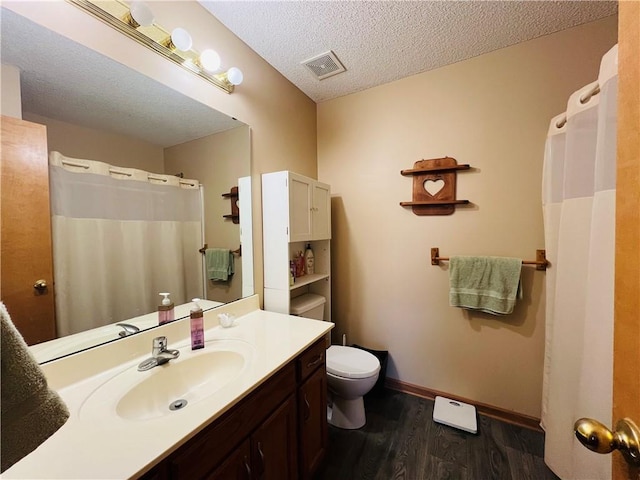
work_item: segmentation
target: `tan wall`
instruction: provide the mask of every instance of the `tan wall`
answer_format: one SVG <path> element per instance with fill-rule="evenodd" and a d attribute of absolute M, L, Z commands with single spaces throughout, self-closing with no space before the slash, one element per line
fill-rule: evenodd
<path fill-rule="evenodd" d="M 169 2 L 151 2 L 157 23 L 169 30 L 179 26 L 187 27 L 194 39 L 194 48 L 201 50 L 208 47 L 216 48 L 221 56 L 225 67 L 237 66 L 244 72 L 244 83 L 229 95 L 133 41 L 68 2 L 34 2 L 2 1 L 3 6 L 126 65 L 251 126 L 252 132 L 252 179 L 253 185 L 255 288 L 262 295 L 263 283 L 262 256 L 262 233 L 260 173 L 289 169 L 313 177 L 317 175 L 316 128 L 316 104 L 306 96 L 234 35 L 196 2 L 191 0 Z"/>
<path fill-rule="evenodd" d="M 53 119 L 27 112 L 24 112 L 24 119 L 36 123 L 47 125 L 47 133 L 48 151 L 57 151 L 69 157 L 101 161 L 112 165 L 140 169 L 155 173 L 164 173 L 164 155 L 163 148 L 143 141 L 122 135 L 88 128 Z"/>
<path fill-rule="evenodd" d="M 442 255 L 495 255 L 535 259 L 535 250 L 544 246 L 541 206 L 541 175 L 546 133 L 551 117 L 564 111 L 569 94 L 597 77 L 600 57 L 616 43 L 616 18 L 609 18 L 318 105 L 318 148 L 319 180 L 331 184 L 333 199 L 332 282 L 334 339 L 346 331 L 349 342 L 390 351 L 389 376 L 404 382 L 446 392 L 539 418 L 544 347 L 544 273 L 524 267 L 524 297 L 513 314 L 504 319 L 449 307 L 447 266 L 430 266 L 430 247 L 439 247 Z M 472 201 L 470 208 L 460 208 L 451 216 L 417 216 L 398 203 L 411 200 L 412 178 L 400 176 L 400 170 L 410 168 L 416 160 L 448 156 L 475 167 L 473 171 L 458 173 L 458 198 Z"/>
<path fill-rule="evenodd" d="M 165 149 L 165 166 L 168 172 L 183 172 L 185 177 L 198 179 L 205 186 L 204 193 L 205 221 L 205 241 L 211 248 L 227 248 L 234 251 L 239 247 L 240 237 L 239 225 L 222 217 L 231 213 L 230 199 L 220 196 L 224 193 L 228 193 L 232 187 L 238 185 L 238 178 L 249 175 L 250 155 L 250 134 L 248 126 L 243 126 Z M 227 282 L 208 282 L 207 299 L 226 303 L 242 297 L 242 270 L 240 257 L 235 257 L 235 275 Z"/>
<path fill-rule="evenodd" d="M 10 65 L 2 64 L 0 70 L 1 79 L 0 84 L 1 91 L 0 94 L 0 114 L 20 119 L 22 118 L 21 89 L 20 84 L 20 71 L 17 67 Z"/>

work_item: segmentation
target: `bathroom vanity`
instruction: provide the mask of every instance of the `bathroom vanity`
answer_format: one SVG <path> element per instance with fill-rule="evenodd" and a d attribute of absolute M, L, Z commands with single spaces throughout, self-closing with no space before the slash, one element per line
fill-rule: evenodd
<path fill-rule="evenodd" d="M 180 479 L 271 479 L 278 480 L 311 478 L 324 455 L 327 442 L 325 353 L 327 347 L 325 338 L 321 338 L 274 374 L 268 381 L 234 406 L 220 418 L 212 423 L 178 450 L 141 477 L 145 480 Z"/>
<path fill-rule="evenodd" d="M 131 478 L 154 479 L 284 479 L 311 478 L 322 459 L 327 445 L 325 352 L 327 346 L 326 337 L 334 324 L 259 310 L 258 298 L 254 296 L 205 312 L 205 349 L 190 350 L 188 321 L 179 321 L 43 365 L 49 383 L 68 405 L 71 415 L 66 424 L 32 453 L 3 473 L 3 478 Z M 151 354 L 152 338 L 166 335 L 169 348 L 180 350 L 180 357 L 145 372 L 137 372 L 137 365 Z M 218 313 L 229 313 L 236 316 L 233 327 L 224 328 L 218 322 Z M 182 404 L 179 400 L 186 400 L 184 407 L 170 410 L 169 405 Z"/>

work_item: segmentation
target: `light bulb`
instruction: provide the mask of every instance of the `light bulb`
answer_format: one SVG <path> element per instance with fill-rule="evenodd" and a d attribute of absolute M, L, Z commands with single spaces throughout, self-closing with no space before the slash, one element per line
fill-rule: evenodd
<path fill-rule="evenodd" d="M 154 15 L 152 11 L 148 5 L 142 2 L 136 1 L 131 3 L 130 10 L 130 15 L 136 25 L 131 24 L 136 28 L 139 26 L 149 26 L 153 24 L 154 20 Z"/>
<path fill-rule="evenodd" d="M 176 48 L 182 51 L 187 51 L 191 49 L 192 43 L 192 39 L 189 33 L 185 29 L 181 28 L 175 28 L 171 34 L 171 41 Z"/>
<path fill-rule="evenodd" d="M 241 70 L 235 67 L 231 67 L 227 72 L 227 78 L 229 82 L 233 85 L 239 85 L 242 83 L 243 79 L 243 74 Z"/>
<path fill-rule="evenodd" d="M 211 72 L 215 71 L 219 69 L 221 64 L 221 60 L 219 54 L 215 51 L 211 49 L 205 49 L 200 55 L 200 63 L 204 69 Z"/>

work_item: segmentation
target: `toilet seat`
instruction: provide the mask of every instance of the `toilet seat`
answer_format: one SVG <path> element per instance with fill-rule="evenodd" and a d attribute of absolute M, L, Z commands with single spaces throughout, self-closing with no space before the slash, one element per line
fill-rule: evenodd
<path fill-rule="evenodd" d="M 327 372 L 335 376 L 354 379 L 363 378 L 367 378 L 378 374 L 380 370 L 380 362 L 374 355 L 366 351 L 354 347 L 338 346 L 334 345 L 327 348 L 326 357 L 326 364 Z"/>

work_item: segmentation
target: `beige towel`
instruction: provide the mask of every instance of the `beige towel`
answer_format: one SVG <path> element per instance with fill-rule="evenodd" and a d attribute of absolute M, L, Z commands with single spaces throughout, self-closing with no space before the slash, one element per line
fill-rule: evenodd
<path fill-rule="evenodd" d="M 1 334 L 1 436 L 0 449 L 1 467 L 0 472 L 4 471 L 34 450 L 64 424 L 69 416 L 69 411 L 56 392 L 48 388 L 46 379 L 41 369 L 29 351 L 25 341 L 14 325 L 4 304 L 0 302 Z"/>

